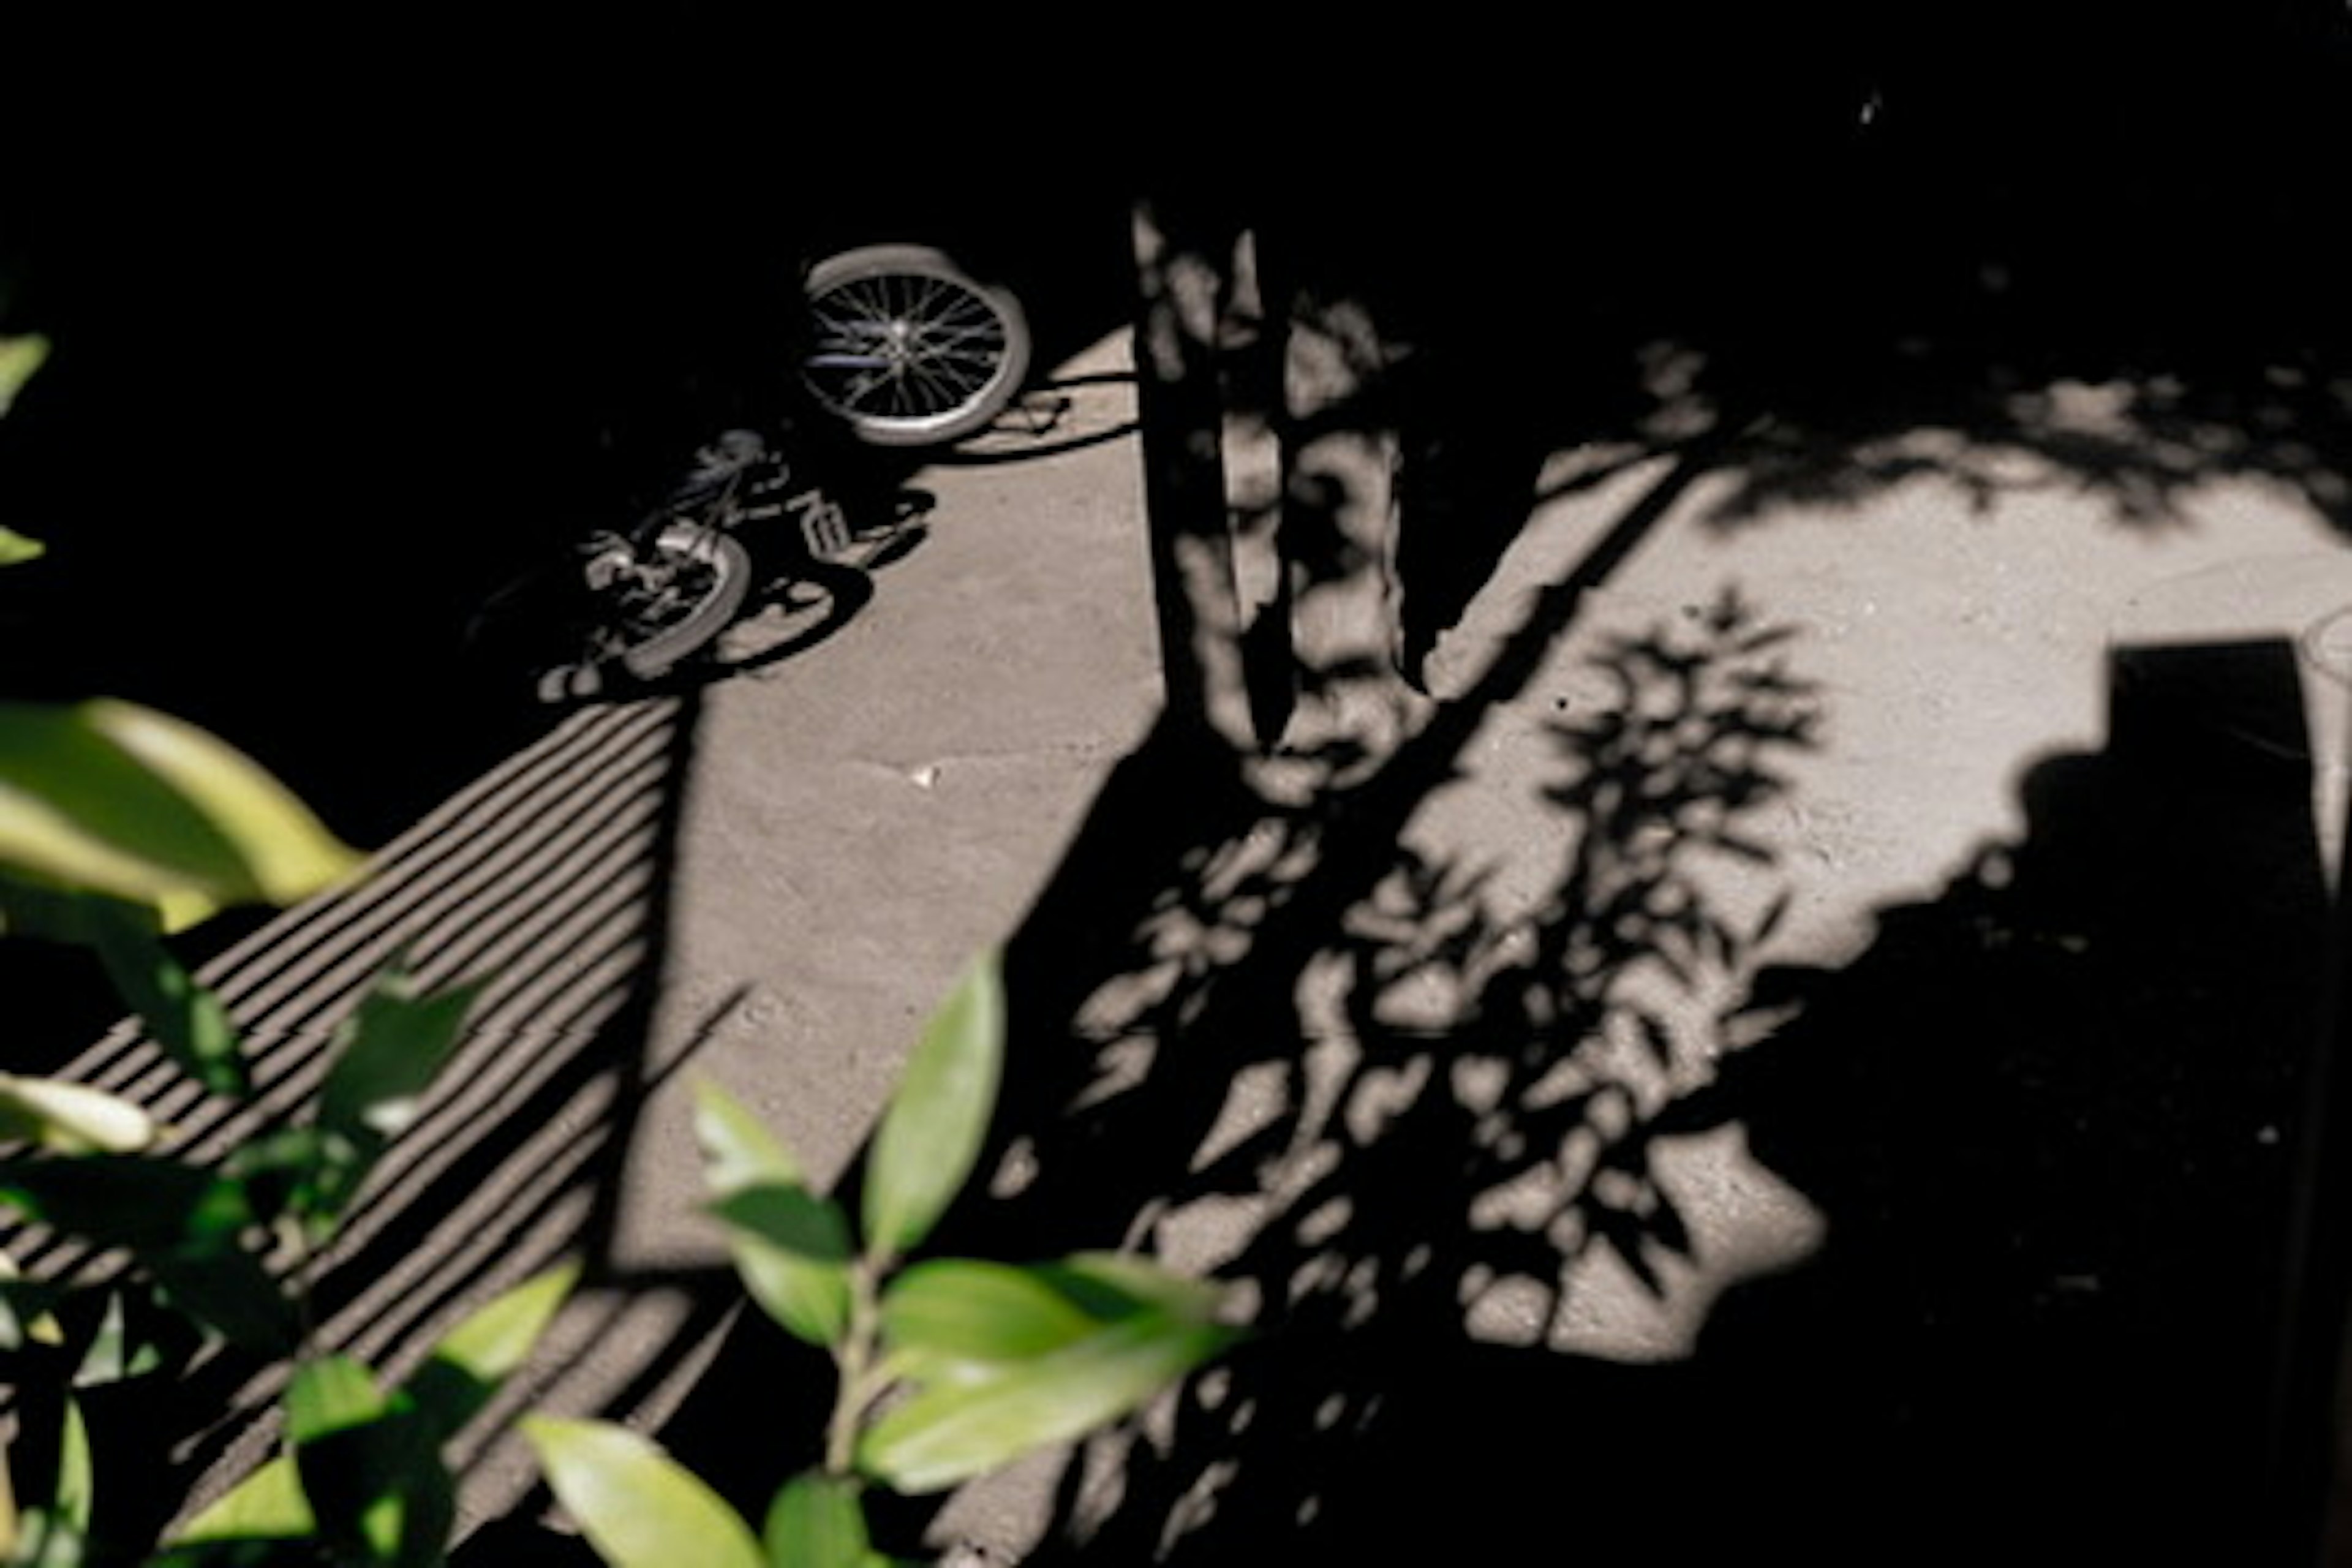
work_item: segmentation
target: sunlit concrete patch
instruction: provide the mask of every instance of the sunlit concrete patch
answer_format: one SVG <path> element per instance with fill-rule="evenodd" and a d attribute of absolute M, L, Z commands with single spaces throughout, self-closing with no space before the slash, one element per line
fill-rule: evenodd
<path fill-rule="evenodd" d="M 2016 785 L 2029 765 L 2053 755 L 2096 752 L 2105 742 L 2107 658 L 2117 645 L 2158 636 L 2211 635 L 2231 619 L 2293 638 L 2326 613 L 2340 586 L 2344 550 L 2326 519 L 2288 493 L 2257 482 L 2221 483 L 2183 499 L 2183 510 L 2158 524 L 2120 517 L 2095 490 L 2074 485 L 2026 488 L 1983 510 L 1965 489 L 1929 472 L 1853 508 L 1793 509 L 1725 532 L 1701 532 L 1631 562 L 1612 594 L 1656 607 L 1690 595 L 1691 584 L 1732 580 L 1769 613 L 1800 627 L 1797 653 L 1828 703 L 1824 745 L 1794 765 L 1787 809 L 1805 874 L 1776 948 L 1790 956 L 1824 962 L 1854 951 L 1868 931 L 1853 918 L 1876 904 L 1931 891 L 1990 842 L 2014 837 L 2025 826 Z M 2209 607 L 2183 619 L 2187 601 L 2201 597 Z"/>
<path fill-rule="evenodd" d="M 1660 1252 L 1651 1261 L 1658 1287 L 1641 1281 L 1613 1252 L 1588 1249 L 1570 1266 L 1559 1289 L 1557 1312 L 1534 1311 L 1530 1300 L 1473 1300 L 1468 1326 L 1474 1337 L 1627 1362 L 1665 1361 L 1695 1354 L 1715 1304 L 1726 1291 L 1743 1282 L 1777 1274 L 1815 1254 L 1827 1237 L 1827 1221 L 1817 1207 L 1749 1153 L 1742 1129 L 1731 1124 L 1704 1134 L 1662 1142 L 1653 1152 L 1659 1184 L 1691 1225 L 1692 1241 L 1686 1252 Z"/>
<path fill-rule="evenodd" d="M 669 975 L 654 1028 L 665 1040 L 690 1033 L 722 996 L 748 985 L 755 1002 L 715 1031 L 702 1069 L 759 1107 L 820 1182 L 842 1173 L 868 1132 L 926 1014 L 974 954 L 1013 931 L 1112 768 L 1150 728 L 1161 699 L 1138 463 L 1131 436 L 1135 394 L 1123 337 L 1105 341 L 1058 369 L 1043 395 L 1066 384 L 1076 405 L 1065 423 L 1031 434 L 1017 420 L 913 479 L 938 500 L 919 547 L 874 572 L 874 596 L 835 637 L 751 679 L 719 681 L 701 692 L 694 783 L 678 841 Z M 718 1237 L 703 1220 L 688 1097 L 670 1093 L 651 1105 L 620 1242 L 630 1257 L 675 1261 L 719 1256 Z"/>

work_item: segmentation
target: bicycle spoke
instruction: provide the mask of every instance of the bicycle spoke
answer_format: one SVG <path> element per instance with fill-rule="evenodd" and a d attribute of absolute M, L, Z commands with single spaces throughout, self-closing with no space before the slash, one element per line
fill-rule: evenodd
<path fill-rule="evenodd" d="M 989 395 L 1011 356 L 1012 329 L 996 305 L 966 282 L 918 270 L 889 270 L 847 279 L 811 300 L 812 347 L 802 372 L 821 401 L 855 418 L 912 427 L 950 418 Z"/>

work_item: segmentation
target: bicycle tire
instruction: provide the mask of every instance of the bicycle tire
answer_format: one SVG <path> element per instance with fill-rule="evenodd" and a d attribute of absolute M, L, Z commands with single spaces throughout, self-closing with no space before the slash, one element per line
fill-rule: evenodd
<path fill-rule="evenodd" d="M 619 624 L 605 628 L 606 650 L 632 678 L 643 682 L 659 679 L 710 643 L 733 620 L 750 590 L 753 566 L 742 543 L 721 531 L 677 521 L 657 531 L 647 544 L 665 568 L 678 574 L 684 584 L 675 593 L 634 611 Z"/>
<path fill-rule="evenodd" d="M 804 286 L 811 339 L 801 367 L 803 384 L 814 399 L 860 440 L 877 447 L 905 447 L 950 445 L 989 427 L 1020 393 L 1028 373 L 1034 344 L 1023 306 L 1011 291 L 980 281 L 939 248 L 907 243 L 860 247 L 825 258 L 810 269 Z"/>

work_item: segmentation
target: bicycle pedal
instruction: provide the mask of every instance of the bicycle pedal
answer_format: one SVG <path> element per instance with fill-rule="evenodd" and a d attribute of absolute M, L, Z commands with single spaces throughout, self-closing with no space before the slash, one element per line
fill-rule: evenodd
<path fill-rule="evenodd" d="M 803 544 L 809 554 L 820 560 L 832 561 L 846 553 L 856 541 L 845 511 L 836 506 L 820 505 L 803 510 L 800 521 Z"/>

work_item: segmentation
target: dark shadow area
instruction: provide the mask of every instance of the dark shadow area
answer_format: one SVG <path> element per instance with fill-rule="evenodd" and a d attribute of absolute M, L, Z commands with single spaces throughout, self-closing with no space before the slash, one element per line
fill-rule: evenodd
<path fill-rule="evenodd" d="M 2033 488 L 2095 494 L 2132 524 L 2177 523 L 2200 487 L 2221 479 L 2263 479 L 2306 500 L 2340 528 L 2352 517 L 2346 458 L 2352 400 L 2341 228 L 2324 216 L 2352 139 L 2352 25 L 2337 7 L 2294 4 L 2252 8 L 2204 7 L 2161 20 L 2109 8 L 1996 6 L 1959 18 L 1924 14 L 1864 28 L 1863 109 L 1809 180 L 1790 168 L 1800 196 L 1729 244 L 1779 244 L 1783 261 L 1715 291 L 1692 327 L 1664 323 L 1690 355 L 1675 372 L 1719 405 L 1763 414 L 1719 514 L 1726 522 L 1765 517 L 1780 507 L 1848 508 L 1926 474 L 1960 485 L 1984 503 Z"/>
<path fill-rule="evenodd" d="M 2023 784 L 2030 822 L 1927 903 L 1883 911 L 1869 952 L 1833 972 L 1748 973 L 1784 879 L 1748 825 L 1779 788 L 1776 754 L 1806 744 L 1812 698 L 1776 660 L 1776 628 L 1727 610 L 1702 628 L 1665 628 L 1601 655 L 1625 700 L 1559 724 L 1558 882 L 1523 923 L 1496 922 L 1481 907 L 1489 868 L 1423 860 L 1374 812 L 1270 819 L 1229 793 L 1228 832 L 1149 835 L 1149 823 L 1211 823 L 1202 781 L 1142 753 L 1091 826 L 1123 845 L 1145 906 L 1127 952 L 1054 921 L 1058 895 L 1102 919 L 1106 858 L 1078 857 L 1015 946 L 1027 1063 L 1003 1186 L 957 1242 L 1027 1253 L 1236 1226 L 1245 1241 L 1218 1271 L 1244 1287 L 1262 1336 L 1193 1386 L 1170 1425 L 1073 1466 L 1044 1562 L 1250 1561 L 1264 1552 L 1429 1561 L 1565 1552 L 1608 1563 L 1801 1554 L 1814 1562 L 2301 1561 L 2315 1430 L 2281 1425 L 2311 1366 L 2290 1360 L 2296 1182 L 2333 961 L 2293 650 L 2282 644 L 2119 649 L 2109 748 L 2042 763 Z M 1705 1251 L 1685 1222 L 1681 1145 L 1730 1131 L 1822 1213 L 1827 1244 L 1793 1270 L 1733 1290 L 1686 1361 L 1613 1365 L 1547 1350 L 1546 1335 L 1579 1316 L 1571 1268 L 1601 1253 L 1663 1299 Z"/>
<path fill-rule="evenodd" d="M 2309 1156 L 2334 967 L 2333 922 L 2309 819 L 2309 764 L 2293 649 L 2269 643 L 2118 649 L 2108 749 L 2042 763 L 2025 779 L 2026 836 L 1991 849 L 1932 902 L 1882 911 L 1869 952 L 1837 972 L 1761 975 L 1749 1005 L 1795 1016 L 1728 1064 L 1706 1107 L 1742 1122 L 1757 1155 L 1801 1186 L 1828 1215 L 1828 1245 L 1801 1269 L 1727 1300 L 1689 1371 L 1664 1380 L 1701 1390 L 1711 1431 L 1747 1438 L 1732 1468 L 1758 1504 L 1812 1494 L 1808 1539 L 1848 1560 L 1956 1561 L 2311 1561 L 2315 1501 L 2310 1467 L 2327 1441 L 2306 1403 L 2326 1365 L 2288 1360 L 2297 1311 L 2299 1163 Z"/>
<path fill-rule="evenodd" d="M 860 41 L 839 19 L 758 20 L 753 7 L 690 5 L 664 15 L 570 19 L 559 29 L 425 10 L 396 28 L 323 28 L 306 69 L 264 68 L 246 28 L 156 23 L 151 70 L 69 20 L 10 19 L 11 53 L 43 68 L 1 111 L 0 251 L 9 262 L 0 331 L 47 332 L 57 352 L 0 428 L 0 514 L 51 545 L 47 560 L 0 580 L 0 666 L 11 691 L 115 690 L 189 713 L 278 766 L 360 842 L 383 837 L 509 747 L 512 715 L 464 668 L 457 649 L 467 614 L 549 547 L 629 520 L 711 431 L 771 415 L 784 399 L 800 268 L 832 247 L 898 239 L 1046 261 L 1028 283 L 1045 368 L 1071 332 L 1055 306 L 1082 277 L 1112 303 L 1087 310 L 1087 342 L 1120 320 L 1129 286 L 1117 201 L 1020 166 L 1044 66 L 1013 77 L 1010 50 L 908 62 L 877 113 L 870 72 L 842 69 Z M 1003 142 L 1002 177 L 978 178 L 940 142 L 951 125 L 961 153 Z M 906 479 L 901 458 L 868 453 L 862 476 L 885 493 Z M 948 92 L 969 67 L 987 89 L 978 100 Z"/>

